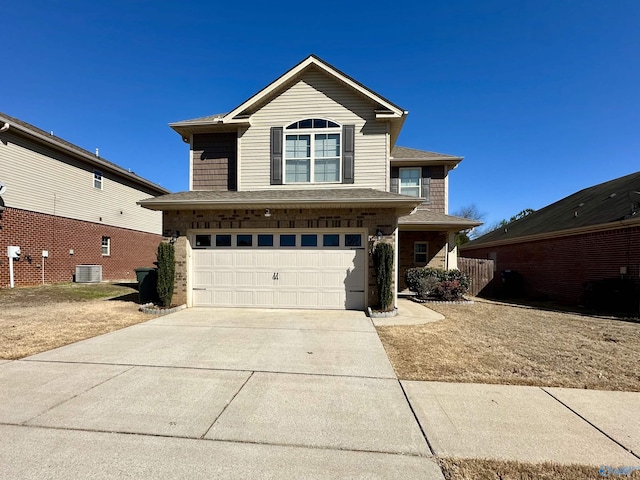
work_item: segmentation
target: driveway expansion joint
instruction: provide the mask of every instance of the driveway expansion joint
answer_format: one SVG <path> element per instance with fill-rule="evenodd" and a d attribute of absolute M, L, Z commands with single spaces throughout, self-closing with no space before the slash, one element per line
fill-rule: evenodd
<path fill-rule="evenodd" d="M 640 460 L 640 455 L 624 445 L 589 420 L 548 391 L 549 390 L 545 389 L 550 387 L 538 387 L 543 391 L 578 417 L 585 422 L 591 426 L 610 440 L 632 455 Z"/>
<path fill-rule="evenodd" d="M 409 400 L 408 396 L 400 380 L 398 378 L 397 383 L 398 383 L 410 410 L 413 416 L 415 421 L 417 424 L 430 452 L 432 456 L 435 456 L 435 452 L 423 428 L 413 407 L 413 406 Z"/>
<path fill-rule="evenodd" d="M 224 407 L 212 422 L 204 433 L 200 437 L 200 439 L 204 439 L 204 438 L 209 432 L 213 427 L 218 420 L 224 413 L 231 404 L 249 381 L 253 376 L 255 372 L 251 372 L 245 380 L 240 387 L 234 394 Z"/>

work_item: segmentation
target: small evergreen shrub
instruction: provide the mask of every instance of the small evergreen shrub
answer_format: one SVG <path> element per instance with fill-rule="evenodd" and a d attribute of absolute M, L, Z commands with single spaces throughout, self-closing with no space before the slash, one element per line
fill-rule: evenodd
<path fill-rule="evenodd" d="M 157 263 L 158 267 L 157 272 L 157 292 L 162 307 L 170 307 L 174 289 L 175 265 L 175 252 L 173 244 L 163 242 L 158 245 L 157 258 Z"/>
<path fill-rule="evenodd" d="M 433 281 L 437 282 L 445 280 L 444 270 L 430 267 L 418 267 L 409 269 L 405 273 L 405 281 L 409 289 L 414 292 L 418 293 L 423 279 L 431 279 L 428 281 Z"/>
<path fill-rule="evenodd" d="M 393 246 L 387 243 L 378 243 L 373 253 L 374 264 L 376 275 L 376 281 L 378 305 L 381 311 L 389 311 L 393 309 L 393 303 L 394 297 L 392 288 L 393 280 L 393 265 L 394 261 Z"/>
<path fill-rule="evenodd" d="M 431 267 L 420 267 L 407 270 L 405 274 L 405 280 L 409 289 L 417 294 L 418 298 L 425 299 L 434 299 L 448 301 L 461 300 L 470 287 L 470 280 L 468 276 L 456 269 L 448 270 L 448 271 Z"/>

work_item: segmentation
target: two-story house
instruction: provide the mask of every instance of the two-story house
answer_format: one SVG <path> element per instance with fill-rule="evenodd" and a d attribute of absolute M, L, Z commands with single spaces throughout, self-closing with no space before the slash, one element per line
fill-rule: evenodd
<path fill-rule="evenodd" d="M 99 152 L 90 152 L 59 137 L 17 118 L 0 113 L 0 245 L 0 287 L 29 285 L 72 281 L 79 265 L 91 265 L 91 273 L 84 280 L 136 280 L 135 267 L 152 265 L 156 257 L 158 244 L 161 240 L 162 218 L 161 213 L 142 208 L 135 202 L 151 196 L 168 194 L 168 190 L 99 156 Z M 11 246 L 20 248 L 21 254 L 18 261 L 9 260 L 6 249 Z"/>
<path fill-rule="evenodd" d="M 447 215 L 448 173 L 462 158 L 394 146 L 408 112 L 316 57 L 310 56 L 230 112 L 170 124 L 190 147 L 190 191 L 140 201 L 145 208 L 163 211 L 163 234 L 176 244 L 176 301 L 193 306 L 233 306 L 295 308 L 360 309 L 376 305 L 375 274 L 371 251 L 377 241 L 389 242 L 395 245 L 395 266 L 401 286 L 406 268 L 428 264 L 444 268 L 456 267 L 455 233 L 478 223 Z"/>

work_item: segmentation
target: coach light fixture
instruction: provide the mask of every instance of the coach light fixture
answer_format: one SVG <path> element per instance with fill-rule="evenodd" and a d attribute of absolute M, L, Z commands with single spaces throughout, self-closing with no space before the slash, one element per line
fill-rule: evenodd
<path fill-rule="evenodd" d="M 264 215 L 266 217 L 270 217 L 271 215 L 270 209 L 266 207 Z"/>

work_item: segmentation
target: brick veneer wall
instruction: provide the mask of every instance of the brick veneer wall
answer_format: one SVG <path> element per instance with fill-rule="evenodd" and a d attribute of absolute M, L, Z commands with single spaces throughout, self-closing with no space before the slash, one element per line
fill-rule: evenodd
<path fill-rule="evenodd" d="M 45 283 L 68 282 L 72 281 L 76 265 L 89 264 L 102 265 L 103 280 L 136 280 L 134 268 L 142 266 L 152 266 L 156 259 L 157 245 L 163 238 L 159 235 L 142 232 L 12 208 L 8 208 L 1 214 L 0 225 L 0 288 L 10 285 L 8 259 L 6 255 L 8 245 L 16 245 L 21 247 L 21 259 L 14 262 L 14 281 L 16 286 L 36 285 L 42 283 L 42 250 L 48 250 L 50 256 L 45 259 Z M 103 236 L 111 238 L 111 256 L 102 256 L 101 244 Z M 73 256 L 69 252 L 70 248 L 74 251 Z"/>
<path fill-rule="evenodd" d="M 465 248 L 460 256 L 471 258 L 489 258 L 493 251 L 496 255 L 496 274 L 492 286 L 498 294 L 501 286 L 501 272 L 505 270 L 515 270 L 522 276 L 525 292 L 529 296 L 543 296 L 573 304 L 578 304 L 582 295 L 584 281 L 620 277 L 620 267 L 627 267 L 627 276 L 638 279 L 640 275 L 640 227 L 625 228 L 509 245 L 498 246 L 490 248 Z"/>
<path fill-rule="evenodd" d="M 431 267 L 445 269 L 446 267 L 446 256 L 447 236 L 446 232 L 414 231 L 399 231 L 399 271 L 398 284 L 401 291 L 407 288 L 404 277 L 407 269 L 417 267 L 425 266 L 425 264 L 414 264 L 414 242 L 429 242 L 427 256 L 428 261 L 426 265 Z"/>
<path fill-rule="evenodd" d="M 203 229 L 213 230 L 218 229 L 245 229 L 249 230 L 264 229 L 274 230 L 281 229 L 317 230 L 331 228 L 352 228 L 357 229 L 366 228 L 370 236 L 375 235 L 378 227 L 385 235 L 382 241 L 394 243 L 393 233 L 397 225 L 397 216 L 393 209 L 271 209 L 271 217 L 264 217 L 264 209 L 257 210 L 193 210 L 167 211 L 163 212 L 163 233 L 168 240 L 174 233 L 180 232 L 175 244 L 176 250 L 176 279 L 173 303 L 187 303 L 187 235 L 190 230 Z M 375 305 L 376 301 L 375 272 L 371 255 L 369 258 L 368 285 L 368 305 Z M 364 247 L 369 249 L 369 242 L 365 239 Z"/>

